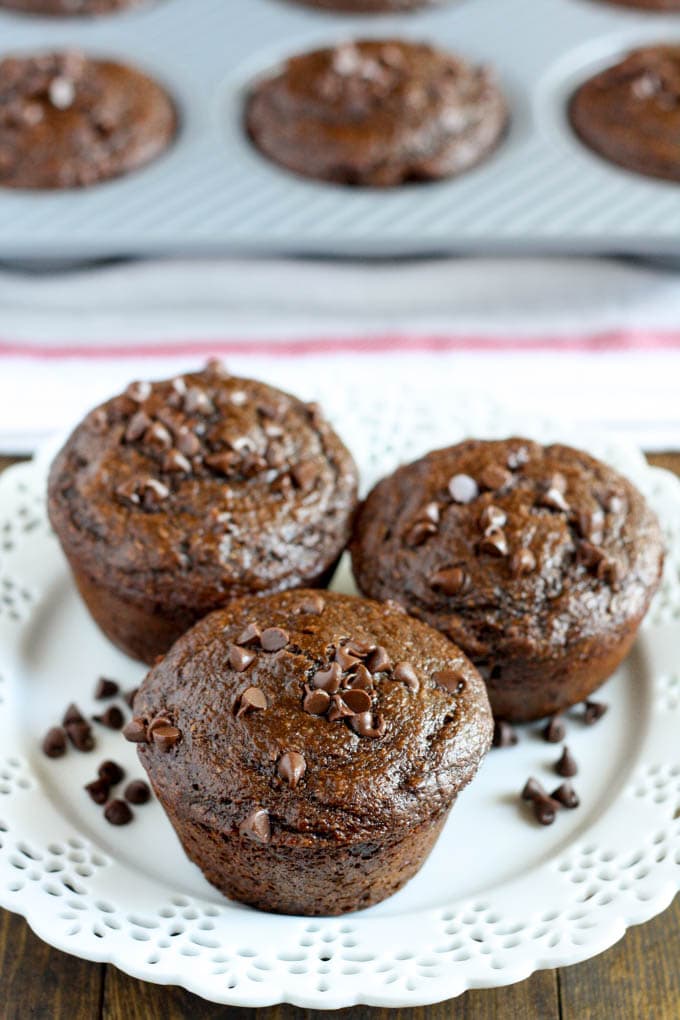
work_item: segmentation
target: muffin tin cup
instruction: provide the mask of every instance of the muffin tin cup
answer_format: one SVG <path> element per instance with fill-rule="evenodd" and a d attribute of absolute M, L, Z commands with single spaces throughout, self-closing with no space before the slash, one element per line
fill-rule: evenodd
<path fill-rule="evenodd" d="M 153 5 L 101 18 L 36 18 L 0 11 L 1 53 L 6 54 L 75 47 L 92 56 L 107 56 L 141 67 L 168 88 L 180 112 L 180 131 L 173 148 L 149 166 L 119 179 L 77 191 L 36 193 L 0 189 L 0 259 L 72 259 L 126 255 L 263 254 L 279 253 L 384 256 L 487 251 L 680 255 L 680 184 L 647 178 L 616 167 L 590 151 L 573 134 L 566 115 L 569 96 L 581 82 L 641 44 L 680 41 L 680 15 L 654 15 L 593 0 L 542 0 L 538 10 L 535 0 L 465 0 L 402 15 L 347 16 L 279 0 L 160 0 Z M 250 143 L 243 131 L 243 100 L 254 81 L 295 53 L 359 37 L 397 38 L 429 42 L 495 68 L 511 109 L 512 125 L 498 149 L 479 166 L 454 180 L 413 184 L 386 190 L 344 187 L 298 177 L 266 160 Z"/>

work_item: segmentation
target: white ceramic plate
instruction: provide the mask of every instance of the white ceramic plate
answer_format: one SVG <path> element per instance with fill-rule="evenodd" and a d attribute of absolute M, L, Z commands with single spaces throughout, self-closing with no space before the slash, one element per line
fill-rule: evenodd
<path fill-rule="evenodd" d="M 135 823 L 119 830 L 109 826 L 81 788 L 105 756 L 123 763 L 130 776 L 141 776 L 133 748 L 118 735 L 98 726 L 96 751 L 49 762 L 38 749 L 41 736 L 73 699 L 89 714 L 95 710 L 92 692 L 98 674 L 112 675 L 130 687 L 141 678 L 142 669 L 116 652 L 96 630 L 77 597 L 58 546 L 46 523 L 44 500 L 47 454 L 0 477 L 0 904 L 25 916 L 38 935 L 54 946 L 89 959 L 107 961 L 142 979 L 181 985 L 211 1000 L 248 1007 L 288 1001 L 304 1007 L 331 1008 L 360 1003 L 408 1007 L 448 998 L 474 987 L 493 987 L 522 980 L 537 969 L 574 963 L 599 953 L 620 938 L 627 926 L 647 920 L 668 906 L 680 884 L 680 483 L 671 475 L 648 467 L 639 452 L 589 440 L 588 447 L 627 474 L 644 490 L 664 523 L 669 552 L 664 583 L 631 657 L 600 693 L 611 709 L 595 728 L 584 727 L 577 710 L 568 717 L 568 742 L 582 769 L 575 782 L 583 802 L 577 811 L 562 812 L 551 829 L 538 826 L 517 795 L 529 773 L 551 786 L 559 781 L 551 770 L 561 748 L 542 741 L 536 725 L 524 727 L 517 748 L 491 752 L 473 786 L 461 797 L 432 856 L 417 877 L 397 895 L 367 912 L 329 920 L 268 916 L 225 901 L 186 859 L 158 804 L 135 808 Z M 483 402 L 445 391 L 420 395 L 361 385 L 344 394 L 301 377 L 300 388 L 321 399 L 359 459 L 365 486 L 404 460 L 468 434 L 497 436 L 521 431 L 539 437 L 575 438 L 542 422 L 527 423 Z M 336 583 L 342 588 L 351 584 L 345 571 Z"/>

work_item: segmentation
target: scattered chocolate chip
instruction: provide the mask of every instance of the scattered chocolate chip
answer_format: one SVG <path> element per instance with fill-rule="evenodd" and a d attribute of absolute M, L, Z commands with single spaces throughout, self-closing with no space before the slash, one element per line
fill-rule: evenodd
<path fill-rule="evenodd" d="M 123 696 L 124 700 L 128 706 L 132 709 L 135 697 L 138 691 L 137 687 L 128 690 Z"/>
<path fill-rule="evenodd" d="M 341 696 L 343 701 L 354 715 L 359 715 L 369 712 L 371 708 L 372 700 L 369 693 L 360 689 L 351 689 L 344 692 Z"/>
<path fill-rule="evenodd" d="M 391 669 L 391 661 L 386 649 L 382 646 L 377 646 L 369 653 L 365 663 L 368 670 L 373 674 L 385 672 Z"/>
<path fill-rule="evenodd" d="M 251 686 L 246 689 L 240 696 L 238 704 L 238 709 L 236 713 L 236 719 L 249 712 L 265 710 L 268 706 L 268 702 L 264 693 L 259 687 Z"/>
<path fill-rule="evenodd" d="M 141 505 L 141 498 L 139 492 L 137 479 L 133 478 L 119 484 L 114 490 L 114 494 L 123 505 L 130 507 L 135 507 Z"/>
<path fill-rule="evenodd" d="M 530 777 L 527 781 L 521 793 L 521 800 L 534 800 L 539 797 L 546 797 L 546 792 L 543 786 L 534 778 Z"/>
<path fill-rule="evenodd" d="M 564 782 L 551 793 L 551 798 L 570 810 L 578 807 L 580 803 L 580 799 L 570 782 Z"/>
<path fill-rule="evenodd" d="M 544 738 L 547 742 L 554 743 L 559 743 L 563 741 L 566 734 L 566 728 L 560 716 L 556 715 L 549 720 L 542 732 Z"/>
<path fill-rule="evenodd" d="M 534 798 L 533 803 L 533 809 L 535 817 L 540 824 L 547 826 L 553 824 L 555 820 L 557 811 L 561 805 L 547 795 Z"/>
<path fill-rule="evenodd" d="M 423 544 L 426 540 L 437 532 L 437 528 L 435 524 L 430 521 L 417 521 L 409 527 L 404 536 L 404 541 L 408 546 L 413 548 L 418 547 Z"/>
<path fill-rule="evenodd" d="M 75 703 L 71 703 L 66 709 L 62 718 L 62 725 L 65 726 L 71 723 L 82 723 L 87 722 Z"/>
<path fill-rule="evenodd" d="M 592 701 L 586 701 L 583 720 L 586 725 L 592 725 L 599 721 L 605 714 L 608 710 L 608 704 Z"/>
<path fill-rule="evenodd" d="M 155 730 L 161 727 L 171 726 L 172 722 L 165 714 L 157 714 L 147 727 L 147 733 L 150 739 Z"/>
<path fill-rule="evenodd" d="M 359 656 L 351 652 L 348 646 L 340 646 L 335 653 L 335 660 L 339 665 L 342 671 L 345 672 L 349 671 L 356 667 L 359 663 Z"/>
<path fill-rule="evenodd" d="M 111 679 L 103 677 L 100 677 L 97 682 L 94 693 L 95 699 L 100 700 L 108 699 L 116 696 L 119 692 L 119 686 L 117 682 Z"/>
<path fill-rule="evenodd" d="M 326 669 L 317 670 L 312 679 L 312 684 L 314 688 L 320 689 L 332 694 L 338 691 L 341 685 L 342 671 L 339 662 L 334 662 Z"/>
<path fill-rule="evenodd" d="M 134 442 L 142 437 L 152 424 L 150 418 L 143 410 L 139 410 L 131 416 L 124 434 L 124 438 L 126 442 Z"/>
<path fill-rule="evenodd" d="M 305 461 L 293 466 L 291 470 L 291 475 L 297 488 L 304 492 L 311 490 L 314 486 L 316 481 L 318 469 L 314 461 Z"/>
<path fill-rule="evenodd" d="M 405 684 L 411 693 L 417 693 L 420 686 L 419 680 L 416 672 L 414 668 L 410 663 L 401 661 L 395 665 L 393 673 L 394 680 Z"/>
<path fill-rule="evenodd" d="M 536 567 L 536 559 L 534 554 L 529 548 L 521 548 L 514 553 L 511 560 L 511 570 L 514 576 L 519 577 L 532 573 Z"/>
<path fill-rule="evenodd" d="M 425 505 L 421 510 L 419 514 L 419 519 L 428 520 L 434 524 L 438 524 L 440 519 L 440 513 L 441 513 L 439 504 L 433 501 Z"/>
<path fill-rule="evenodd" d="M 183 408 L 186 413 L 190 415 L 198 414 L 203 415 L 209 415 L 213 413 L 215 409 L 213 403 L 205 392 L 197 387 L 190 387 L 184 395 L 183 404 Z"/>
<path fill-rule="evenodd" d="M 264 844 L 269 843 L 271 838 L 271 829 L 269 815 L 265 809 L 261 808 L 256 808 L 239 824 L 239 833 L 241 837 L 249 838 Z"/>
<path fill-rule="evenodd" d="M 245 646 L 252 645 L 256 646 L 260 644 L 261 636 L 260 628 L 255 623 L 249 623 L 238 637 L 236 643 L 239 646 Z"/>
<path fill-rule="evenodd" d="M 306 772 L 306 762 L 304 756 L 297 752 L 293 751 L 284 753 L 279 760 L 277 767 L 277 772 L 280 778 L 284 780 L 294 790 Z"/>
<path fill-rule="evenodd" d="M 110 787 L 108 782 L 101 777 L 87 784 L 84 788 L 95 803 L 99 805 L 105 804 L 108 800 Z"/>
<path fill-rule="evenodd" d="M 141 483 L 143 492 L 142 502 L 145 509 L 150 510 L 155 510 L 170 496 L 170 489 L 165 484 L 154 478 L 147 478 Z"/>
<path fill-rule="evenodd" d="M 89 752 L 93 750 L 95 743 L 90 724 L 86 722 L 72 722 L 65 725 L 66 732 L 71 743 L 75 749 L 81 752 Z"/>
<path fill-rule="evenodd" d="M 552 485 L 539 495 L 538 504 L 548 509 L 560 512 L 568 512 L 570 508 L 561 490 Z"/>
<path fill-rule="evenodd" d="M 237 672 L 243 672 L 254 662 L 257 657 L 255 652 L 239 646 L 235 644 L 230 644 L 228 652 L 228 659 L 230 667 Z"/>
<path fill-rule="evenodd" d="M 197 436 L 185 426 L 178 431 L 176 437 L 176 447 L 180 453 L 188 457 L 196 456 L 200 452 L 201 444 Z"/>
<path fill-rule="evenodd" d="M 458 594 L 464 590 L 467 584 L 467 576 L 463 568 L 458 566 L 454 566 L 449 568 L 440 569 L 430 576 L 429 581 L 430 587 L 434 590 L 440 590 L 445 594 L 451 596 Z"/>
<path fill-rule="evenodd" d="M 303 710 L 308 713 L 314 715 L 324 715 L 330 706 L 330 696 L 326 691 L 318 689 L 311 690 L 305 686 L 306 694 L 303 700 Z"/>
<path fill-rule="evenodd" d="M 578 773 L 578 766 L 569 749 L 565 746 L 561 756 L 555 764 L 555 770 L 557 774 L 568 779 L 574 776 Z"/>
<path fill-rule="evenodd" d="M 321 615 L 325 608 L 325 601 L 322 596 L 315 593 L 311 593 L 301 602 L 296 611 L 299 613 L 305 613 L 311 615 Z"/>
<path fill-rule="evenodd" d="M 147 803 L 151 797 L 151 792 L 147 783 L 142 780 L 133 780 L 125 786 L 124 795 L 125 799 L 130 803 L 136 805 L 141 805 Z"/>
<path fill-rule="evenodd" d="M 372 691 L 374 687 L 372 675 L 363 663 L 359 663 L 354 669 L 353 674 L 345 681 L 345 685 L 350 689 L 358 689 L 368 691 Z"/>
<path fill-rule="evenodd" d="M 107 708 L 105 712 L 100 715 L 94 716 L 95 721 L 111 729 L 116 730 L 122 729 L 125 723 L 125 718 L 120 708 L 114 705 Z"/>
<path fill-rule="evenodd" d="M 371 711 L 353 716 L 350 720 L 350 725 L 355 732 L 360 736 L 375 739 L 381 738 L 386 731 L 386 723 L 384 717 L 378 713 L 375 717 Z"/>
<path fill-rule="evenodd" d="M 489 464 L 483 470 L 479 478 L 479 482 L 483 488 L 491 490 L 499 490 L 507 486 L 512 480 L 512 474 L 508 469 L 499 464 Z"/>
<path fill-rule="evenodd" d="M 507 721 L 501 720 L 496 720 L 494 724 L 494 730 L 492 743 L 493 747 L 500 748 L 506 748 L 514 746 L 518 743 L 518 735 L 515 729 Z"/>
<path fill-rule="evenodd" d="M 141 717 L 135 717 L 123 727 L 123 735 L 127 741 L 137 743 L 148 743 L 147 728 L 145 722 Z"/>
<path fill-rule="evenodd" d="M 181 732 L 177 727 L 164 725 L 154 729 L 151 735 L 154 743 L 158 746 L 161 751 L 166 752 L 170 751 L 181 740 Z"/>
<path fill-rule="evenodd" d="M 491 504 L 485 507 L 480 516 L 479 521 L 479 526 L 486 534 L 503 528 L 507 521 L 507 515 L 501 508 Z"/>
<path fill-rule="evenodd" d="M 144 443 L 148 446 L 160 450 L 169 450 L 172 445 L 172 437 L 168 429 L 161 422 L 157 421 L 151 424 L 144 434 Z"/>
<path fill-rule="evenodd" d="M 124 778 L 125 773 L 121 766 L 110 760 L 106 760 L 99 765 L 98 772 L 98 776 L 105 781 L 111 786 L 116 785 Z"/>
<path fill-rule="evenodd" d="M 603 540 L 604 534 L 605 515 L 600 507 L 594 509 L 582 510 L 577 513 L 575 517 L 575 524 L 577 529 L 583 538 L 596 544 Z"/>
<path fill-rule="evenodd" d="M 133 815 L 129 805 L 124 801 L 120 799 L 114 799 L 107 804 L 104 811 L 104 816 L 109 823 L 116 826 L 120 826 L 128 824 L 132 821 Z"/>
<path fill-rule="evenodd" d="M 461 693 L 465 687 L 465 681 L 457 671 L 448 669 L 435 672 L 432 677 L 436 685 L 447 691 L 448 693 L 455 694 Z"/>
<path fill-rule="evenodd" d="M 234 451 L 227 451 L 206 456 L 204 460 L 206 465 L 214 471 L 227 477 L 232 473 L 239 460 L 239 456 Z"/>
<path fill-rule="evenodd" d="M 480 552 L 497 557 L 503 557 L 507 556 L 509 551 L 508 546 L 507 539 L 503 530 L 499 528 L 497 529 L 489 529 L 488 531 L 480 541 L 478 547 Z"/>
<path fill-rule="evenodd" d="M 275 652 L 287 646 L 290 640 L 289 635 L 284 629 L 277 627 L 272 627 L 264 630 L 261 635 L 261 644 L 263 649 L 268 652 Z"/>
<path fill-rule="evenodd" d="M 67 739 L 65 731 L 60 727 L 54 727 L 50 728 L 45 735 L 41 745 L 43 753 L 48 757 L 53 759 L 61 757 L 66 753 L 67 747 Z"/>
<path fill-rule="evenodd" d="M 190 462 L 186 456 L 177 449 L 172 449 L 167 452 L 162 462 L 162 470 L 168 473 L 189 475 L 192 471 L 192 467 Z"/>
<path fill-rule="evenodd" d="M 151 384 L 146 381 L 136 381 L 129 384 L 125 391 L 125 395 L 136 403 L 142 403 L 147 400 L 151 393 Z"/>
<path fill-rule="evenodd" d="M 328 721 L 333 722 L 341 719 L 350 718 L 355 714 L 351 708 L 346 704 L 341 695 L 336 694 L 331 697 L 331 703 L 327 715 Z"/>
<path fill-rule="evenodd" d="M 448 484 L 448 490 L 454 502 L 461 504 L 466 504 L 471 502 L 476 499 L 479 494 L 479 489 L 476 481 L 468 475 L 464 474 L 457 474 L 452 477 Z"/>

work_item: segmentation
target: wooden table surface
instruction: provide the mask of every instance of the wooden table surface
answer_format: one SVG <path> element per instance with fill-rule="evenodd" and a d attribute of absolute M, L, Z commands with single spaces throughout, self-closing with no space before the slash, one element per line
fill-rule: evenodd
<path fill-rule="evenodd" d="M 458 1020 L 680 1020 L 680 896 L 673 904 L 665 913 L 645 925 L 632 928 L 619 943 L 603 955 L 576 966 L 539 972 L 519 985 L 494 990 L 470 992 L 456 1000 L 420 1009 L 386 1010 L 358 1006 L 333 1015 L 358 1020 Z M 243 1020 L 257 1016 L 257 1020 L 308 1020 L 325 1014 L 286 1006 L 257 1010 L 215 1006 L 179 989 L 148 984 L 124 975 L 112 966 L 89 963 L 56 951 L 39 941 L 22 918 L 0 910 L 0 1020 L 161 1020 L 206 1020 L 219 1017 Z M 680 473 L 680 452 L 650 456 L 649 460 Z M 0 458 L 0 471 L 11 461 Z"/>

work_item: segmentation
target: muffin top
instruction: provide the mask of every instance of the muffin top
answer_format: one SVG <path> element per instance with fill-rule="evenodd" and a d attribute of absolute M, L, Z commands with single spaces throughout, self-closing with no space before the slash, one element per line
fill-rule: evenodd
<path fill-rule="evenodd" d="M 680 45 L 647 46 L 633 51 L 622 61 L 589 79 L 575 92 L 570 104 L 571 121 L 577 133 L 586 144 L 605 158 L 636 172 L 680 181 Z"/>
<path fill-rule="evenodd" d="M 0 186 L 13 188 L 58 189 L 91 185 L 140 167 L 159 155 L 171 142 L 176 132 L 177 118 L 173 104 L 163 89 L 148 77 L 136 69 L 110 61 L 88 59 L 75 51 L 26 57 L 8 57 L 0 62 Z"/>
<path fill-rule="evenodd" d="M 140 757 L 159 795 L 179 814 L 224 831 L 239 828 L 243 836 L 279 845 L 324 839 L 336 843 L 351 842 L 402 826 L 412 826 L 449 807 L 457 792 L 470 781 L 490 744 L 492 724 L 486 691 L 478 673 L 462 653 L 438 633 L 394 607 L 335 593 L 297 590 L 259 598 L 243 599 L 205 618 L 182 637 L 142 683 L 134 703 Z"/>
<path fill-rule="evenodd" d="M 606 633 L 643 614 L 659 579 L 663 557 L 662 537 L 656 518 L 637 489 L 614 470 L 584 452 L 562 445 L 543 446 L 523 438 L 500 441 L 468 440 L 450 448 L 438 450 L 399 470 L 375 486 L 358 514 L 352 546 L 353 568 L 361 591 L 374 598 L 395 598 L 410 611 L 450 636 L 482 667 L 486 658 L 517 650 L 540 657 L 565 648 L 580 638 Z"/>
<path fill-rule="evenodd" d="M 317 408 L 262 383 L 230 376 L 218 362 L 203 371 L 156 383 L 135 382 L 122 394 L 87 414 L 53 462 L 49 480 L 49 516 L 66 552 L 90 576 L 125 593 L 161 600 L 166 605 L 209 611 L 230 597 L 304 584 L 331 568 L 347 541 L 356 500 L 357 474 L 352 458 Z"/>
<path fill-rule="evenodd" d="M 428 45 L 396 40 L 365 40 L 307 53 L 289 59 L 279 72 L 256 83 L 247 102 L 246 121 L 252 140 L 269 158 L 301 174 L 341 183 L 386 186 L 410 180 L 435 178 L 458 173 L 479 161 L 497 142 L 507 122 L 507 107 L 490 72 Z"/>

